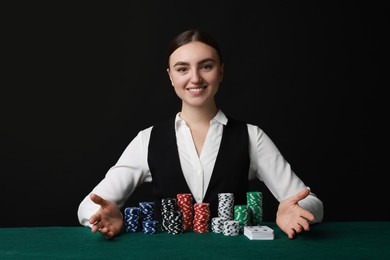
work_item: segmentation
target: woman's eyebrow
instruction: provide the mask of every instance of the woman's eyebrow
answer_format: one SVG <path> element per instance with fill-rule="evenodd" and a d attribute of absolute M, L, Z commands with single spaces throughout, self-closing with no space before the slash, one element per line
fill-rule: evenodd
<path fill-rule="evenodd" d="M 180 61 L 176 63 L 172 66 L 174 67 L 179 66 L 186 66 L 190 64 L 188 62 L 184 62 Z"/>
<path fill-rule="evenodd" d="M 207 58 L 205 59 L 204 59 L 198 62 L 198 64 L 202 64 L 208 62 L 216 62 L 216 60 L 212 58 Z"/>
<path fill-rule="evenodd" d="M 211 58 L 207 58 L 205 59 L 204 59 L 198 62 L 198 64 L 202 64 L 208 62 L 216 62 L 215 59 Z M 186 66 L 190 64 L 188 62 L 180 61 L 176 63 L 172 66 L 174 67 L 179 66 Z"/>

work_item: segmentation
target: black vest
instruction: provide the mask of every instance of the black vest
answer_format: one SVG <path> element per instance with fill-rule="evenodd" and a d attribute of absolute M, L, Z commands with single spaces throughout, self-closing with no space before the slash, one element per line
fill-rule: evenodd
<path fill-rule="evenodd" d="M 249 157 L 249 145 L 247 125 L 244 122 L 228 118 L 228 123 L 224 127 L 221 143 L 208 188 L 205 195 L 203 202 L 210 203 L 211 217 L 216 217 L 218 210 L 218 193 L 233 193 L 234 197 L 235 205 L 246 205 L 246 192 L 248 191 Z M 175 120 L 173 119 L 157 124 L 152 128 L 148 150 L 148 162 L 152 177 L 152 187 L 156 202 L 156 215 L 160 216 L 161 198 L 175 198 L 178 193 L 191 193 L 184 177 L 180 163 L 176 139 L 175 128 Z"/>

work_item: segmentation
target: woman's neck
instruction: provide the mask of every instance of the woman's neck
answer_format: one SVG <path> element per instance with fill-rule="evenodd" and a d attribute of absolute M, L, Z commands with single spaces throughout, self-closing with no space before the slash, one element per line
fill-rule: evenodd
<path fill-rule="evenodd" d="M 215 117 L 218 111 L 218 109 L 215 104 L 213 106 L 207 107 L 188 107 L 184 106 L 182 107 L 182 111 L 180 112 L 180 116 L 190 127 L 191 125 L 208 124 Z"/>

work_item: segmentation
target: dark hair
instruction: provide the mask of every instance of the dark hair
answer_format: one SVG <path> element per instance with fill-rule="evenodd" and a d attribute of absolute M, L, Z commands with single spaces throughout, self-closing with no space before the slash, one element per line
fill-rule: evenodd
<path fill-rule="evenodd" d="M 181 33 L 171 40 L 171 41 L 168 46 L 168 50 L 167 57 L 168 69 L 169 67 L 169 58 L 170 56 L 175 50 L 184 45 L 194 41 L 198 41 L 203 43 L 212 47 L 216 50 L 219 57 L 221 64 L 222 62 L 222 57 L 220 49 L 218 44 L 216 40 L 206 32 L 195 29 L 191 29 Z"/>

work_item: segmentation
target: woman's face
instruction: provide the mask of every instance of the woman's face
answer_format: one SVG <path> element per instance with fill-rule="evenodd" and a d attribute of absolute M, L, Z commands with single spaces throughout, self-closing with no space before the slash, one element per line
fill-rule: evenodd
<path fill-rule="evenodd" d="M 218 90 L 219 85 L 223 78 L 223 68 L 216 50 L 210 46 L 200 42 L 194 41 L 178 48 L 172 53 L 169 59 L 169 64 L 168 73 L 172 84 L 176 93 L 182 101 L 184 105 L 199 107 L 214 103 L 214 97 Z"/>

